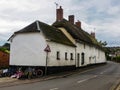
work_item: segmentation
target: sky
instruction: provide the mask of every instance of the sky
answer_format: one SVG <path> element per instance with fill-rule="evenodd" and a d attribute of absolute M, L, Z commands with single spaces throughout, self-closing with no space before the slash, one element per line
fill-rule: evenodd
<path fill-rule="evenodd" d="M 80 20 L 82 23 L 82 28 L 89 33 L 91 32 L 95 32 L 96 33 L 96 37 L 98 41 L 106 41 L 108 45 L 106 46 L 120 46 L 120 0 L 0 0 L 0 46 L 7 42 L 8 39 L 14 32 L 19 30 L 30 24 L 35 21 L 38 20 L 42 22 L 46 23 L 50 25 L 56 20 L 56 7 L 55 2 L 64 9 L 64 18 L 67 19 L 68 19 L 68 15 L 75 15 L 75 21 Z"/>

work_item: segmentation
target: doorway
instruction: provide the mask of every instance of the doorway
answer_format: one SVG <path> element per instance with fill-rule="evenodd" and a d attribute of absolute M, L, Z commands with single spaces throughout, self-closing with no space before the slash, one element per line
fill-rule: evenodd
<path fill-rule="evenodd" d="M 85 54 L 83 53 L 81 53 L 81 65 L 84 65 L 85 60 L 84 62 L 85 58 Z"/>
<path fill-rule="evenodd" d="M 81 54 L 77 53 L 77 67 L 79 67 L 80 59 L 80 55 Z"/>

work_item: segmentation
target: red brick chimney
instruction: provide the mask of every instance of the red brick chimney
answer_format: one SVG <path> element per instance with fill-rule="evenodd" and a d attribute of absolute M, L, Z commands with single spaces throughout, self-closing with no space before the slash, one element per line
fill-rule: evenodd
<path fill-rule="evenodd" d="M 59 9 L 56 9 L 56 21 L 59 21 L 63 19 L 63 10 L 61 6 L 60 7 Z"/>
<path fill-rule="evenodd" d="M 76 25 L 77 26 L 81 28 L 81 22 L 79 20 L 75 23 Z"/>
<path fill-rule="evenodd" d="M 94 39 L 95 37 L 95 32 L 91 32 L 91 35 Z"/>
<path fill-rule="evenodd" d="M 74 24 L 74 15 L 69 15 L 68 18 L 69 22 L 73 24 Z"/>

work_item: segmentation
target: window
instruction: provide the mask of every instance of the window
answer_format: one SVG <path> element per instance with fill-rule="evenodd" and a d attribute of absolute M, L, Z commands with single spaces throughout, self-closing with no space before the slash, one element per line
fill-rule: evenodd
<path fill-rule="evenodd" d="M 83 53 L 81 53 L 81 65 L 83 65 L 85 60 L 85 54 Z"/>
<path fill-rule="evenodd" d="M 73 60 L 73 53 L 70 53 L 70 60 Z"/>
<path fill-rule="evenodd" d="M 68 60 L 67 56 L 67 52 L 65 52 L 65 60 Z"/>
<path fill-rule="evenodd" d="M 60 53 L 61 52 L 57 51 L 57 55 L 55 56 L 57 56 L 57 60 L 60 60 Z"/>

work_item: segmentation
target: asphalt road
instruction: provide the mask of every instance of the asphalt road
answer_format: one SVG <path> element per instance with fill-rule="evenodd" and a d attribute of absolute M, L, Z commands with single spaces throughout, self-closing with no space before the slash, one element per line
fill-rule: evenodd
<path fill-rule="evenodd" d="M 120 64 L 112 62 L 108 62 L 108 64 L 103 66 L 102 66 L 92 69 L 82 72 L 71 75 L 66 77 L 50 80 L 38 82 L 26 84 L 16 85 L 17 86 L 4 87 L 0 88 L 0 90 L 110 90 L 111 88 L 118 79 L 120 79 Z"/>

